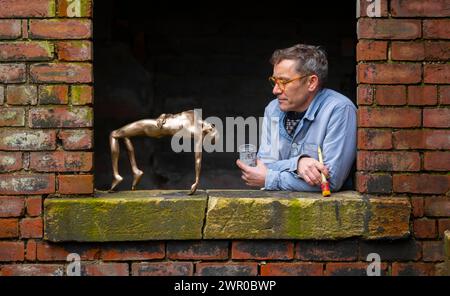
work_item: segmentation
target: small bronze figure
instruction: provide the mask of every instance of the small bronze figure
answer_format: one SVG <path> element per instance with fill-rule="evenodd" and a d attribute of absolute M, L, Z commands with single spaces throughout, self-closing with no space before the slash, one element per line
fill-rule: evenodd
<path fill-rule="evenodd" d="M 131 123 L 111 132 L 110 137 L 110 142 L 113 172 L 113 179 L 110 191 L 113 191 L 116 186 L 123 180 L 119 173 L 118 167 L 119 153 L 120 152 L 118 139 L 123 139 L 127 150 L 132 170 L 133 176 L 132 190 L 134 190 L 142 177 L 143 173 L 137 166 L 134 152 L 134 148 L 130 140 L 131 137 L 140 136 L 159 138 L 166 136 L 172 136 L 176 134 L 182 136 L 194 138 L 195 166 L 195 182 L 191 187 L 189 195 L 195 194 L 199 181 L 201 168 L 202 150 L 202 146 L 203 140 L 207 134 L 212 137 L 211 141 L 213 145 L 220 135 L 214 125 L 205 121 L 198 119 L 194 115 L 194 109 L 176 114 L 162 114 L 156 119 L 147 119 L 141 120 Z"/>

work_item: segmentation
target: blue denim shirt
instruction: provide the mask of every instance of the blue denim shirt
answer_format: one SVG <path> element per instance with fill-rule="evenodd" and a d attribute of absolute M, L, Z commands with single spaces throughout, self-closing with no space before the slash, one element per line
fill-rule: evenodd
<path fill-rule="evenodd" d="M 321 89 L 313 100 L 291 137 L 286 130 L 284 124 L 286 113 L 280 110 L 278 100 L 275 99 L 266 107 L 262 127 L 261 141 L 258 156 L 268 167 L 264 190 L 311 191 L 321 191 L 320 186 L 311 186 L 298 176 L 296 171 L 299 158 L 305 156 L 311 157 L 318 160 L 318 146 L 321 146 L 324 162 L 330 173 L 329 183 L 332 191 L 338 191 L 346 181 L 356 156 L 357 115 L 355 105 L 345 96 L 335 91 L 328 89 Z"/>

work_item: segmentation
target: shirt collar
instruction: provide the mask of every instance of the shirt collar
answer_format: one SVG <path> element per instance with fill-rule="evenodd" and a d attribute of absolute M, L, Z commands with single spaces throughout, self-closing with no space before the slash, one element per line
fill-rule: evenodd
<path fill-rule="evenodd" d="M 309 106 L 305 115 L 304 118 L 306 118 L 311 121 L 313 121 L 314 120 L 318 109 L 325 98 L 326 98 L 325 93 L 325 89 L 321 89 L 316 95 Z"/>

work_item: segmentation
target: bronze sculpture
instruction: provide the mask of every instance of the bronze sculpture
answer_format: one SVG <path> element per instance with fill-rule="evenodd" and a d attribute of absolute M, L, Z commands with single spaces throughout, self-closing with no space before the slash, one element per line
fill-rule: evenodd
<path fill-rule="evenodd" d="M 123 139 L 128 153 L 133 175 L 133 179 L 132 190 L 134 190 L 142 177 L 143 173 L 137 166 L 134 152 L 134 148 L 130 140 L 131 137 L 140 136 L 144 136 L 158 138 L 177 135 L 194 138 L 195 166 L 195 181 L 191 188 L 189 195 L 194 194 L 198 186 L 200 177 L 203 139 L 208 135 L 212 137 L 211 142 L 214 144 L 219 135 L 214 125 L 203 120 L 195 114 L 194 109 L 176 114 L 162 114 L 156 119 L 146 119 L 137 121 L 124 126 L 110 133 L 110 142 L 113 172 L 113 179 L 110 191 L 113 191 L 116 186 L 123 180 L 119 173 L 118 166 L 119 154 L 120 150 L 119 145 L 119 139 Z"/>

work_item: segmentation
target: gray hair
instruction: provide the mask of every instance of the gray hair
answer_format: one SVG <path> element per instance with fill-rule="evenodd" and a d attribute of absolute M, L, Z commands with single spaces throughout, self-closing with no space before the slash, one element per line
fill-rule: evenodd
<path fill-rule="evenodd" d="M 326 81 L 328 74 L 328 66 L 327 55 L 325 51 L 322 47 L 318 46 L 309 45 L 303 44 L 298 44 L 291 47 L 283 49 L 279 49 L 275 50 L 270 60 L 272 65 L 276 65 L 283 60 L 296 60 L 297 64 L 296 71 L 304 75 L 309 75 L 314 74 L 318 76 L 319 80 L 319 85 L 321 88 Z"/>

